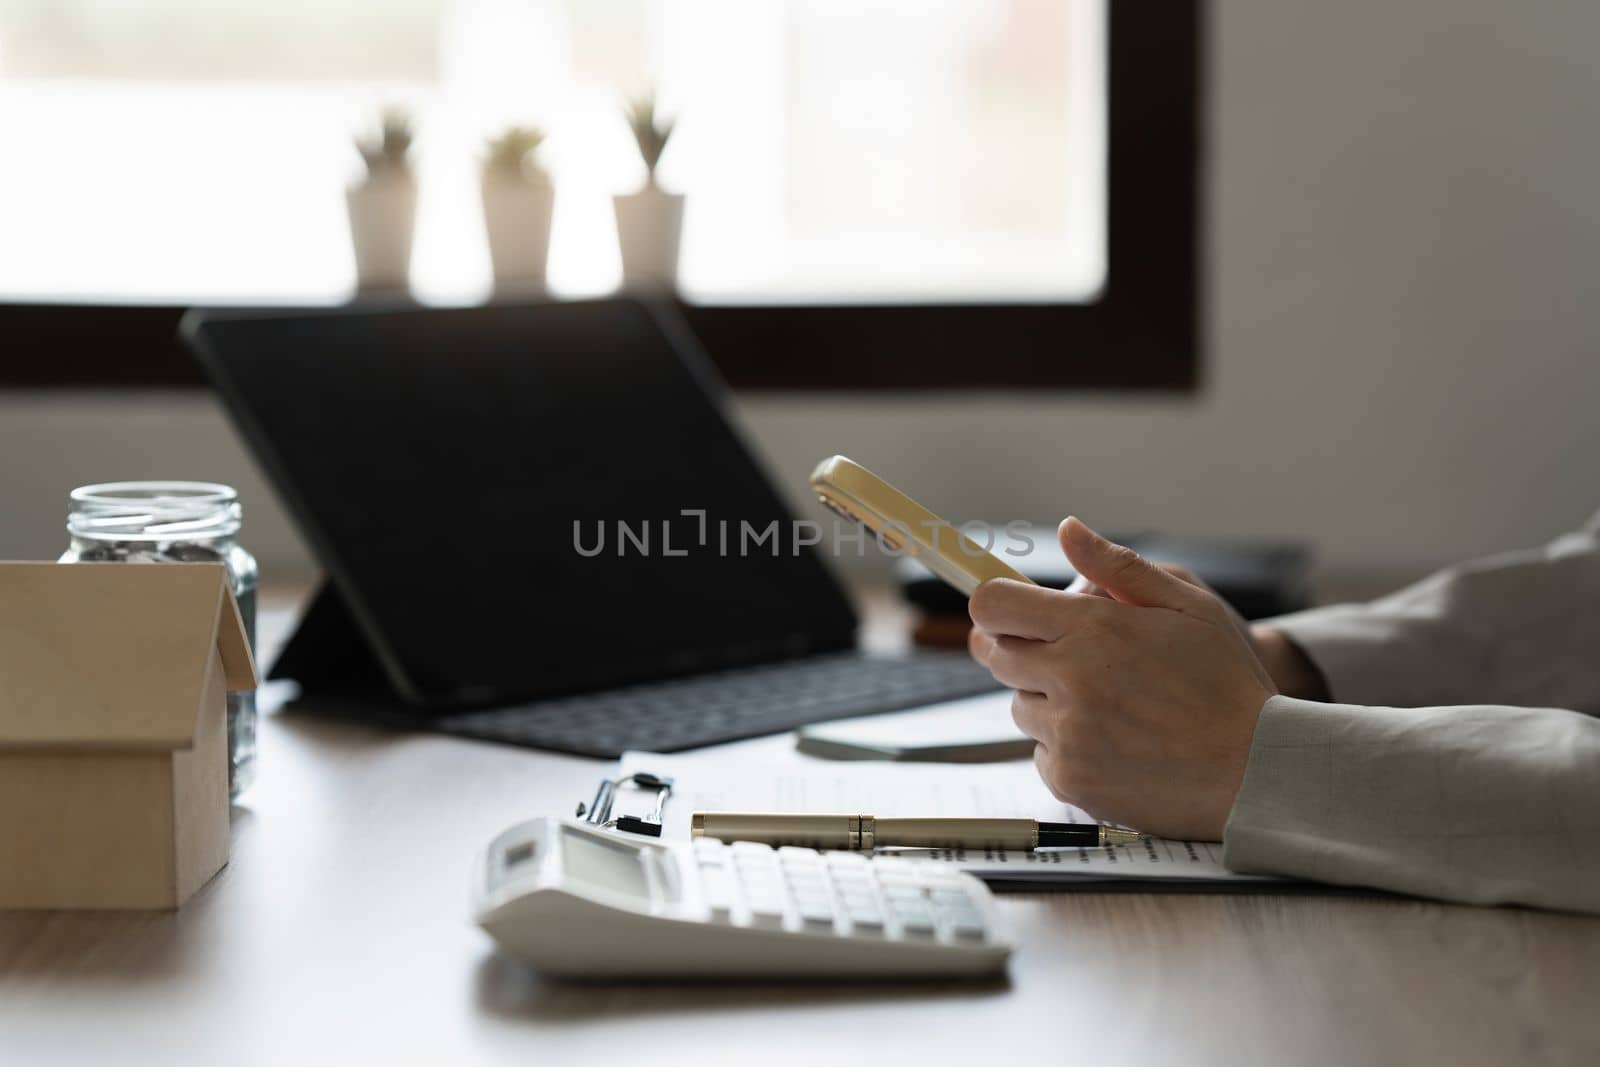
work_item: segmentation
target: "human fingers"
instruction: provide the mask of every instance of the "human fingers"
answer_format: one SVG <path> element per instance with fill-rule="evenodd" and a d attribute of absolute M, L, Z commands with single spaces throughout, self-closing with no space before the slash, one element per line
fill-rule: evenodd
<path fill-rule="evenodd" d="M 1167 563 L 1155 563 L 1157 567 L 1193 586 L 1212 592 L 1212 588 L 1185 565 Z M 1111 598 L 1111 594 L 1102 586 L 1079 574 L 1066 588 L 1066 592 L 1107 598 Z"/>
<path fill-rule="evenodd" d="M 969 614 L 976 626 L 992 635 L 1002 634 L 1042 641 L 1054 641 L 1069 631 L 1076 604 L 1084 599 L 1064 592 L 1006 579 L 994 579 L 981 584 L 969 600 Z"/>
<path fill-rule="evenodd" d="M 967 640 L 969 652 L 974 660 L 984 667 L 988 665 L 989 655 L 993 648 L 994 638 L 976 627 L 969 630 Z"/>
<path fill-rule="evenodd" d="M 990 638 L 991 644 L 987 656 L 986 665 L 996 680 L 1014 690 L 1042 693 L 1054 688 L 1053 649 L 1048 643 L 1024 638 L 1002 635 Z"/>
<path fill-rule="evenodd" d="M 1059 535 L 1064 552 L 1078 573 L 1107 592 L 1115 600 L 1141 606 L 1152 606 L 1191 611 L 1206 607 L 1214 597 L 1200 588 L 1151 563 L 1132 549 L 1110 542 L 1075 517 L 1070 517 L 1061 524 Z"/>
<path fill-rule="evenodd" d="M 1012 697 L 1011 712 L 1014 723 L 1024 735 L 1042 743 L 1047 743 L 1056 712 L 1048 698 L 1037 692 L 1018 691 Z"/>

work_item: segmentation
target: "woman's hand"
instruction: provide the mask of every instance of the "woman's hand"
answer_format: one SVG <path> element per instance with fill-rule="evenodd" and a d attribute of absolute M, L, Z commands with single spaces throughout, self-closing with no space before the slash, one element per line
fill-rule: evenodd
<path fill-rule="evenodd" d="M 1278 691 L 1286 695 L 1310 700 L 1327 701 L 1330 697 L 1326 681 L 1318 668 L 1288 636 L 1269 625 L 1251 624 L 1199 577 L 1186 567 L 1177 564 L 1155 563 L 1158 568 L 1217 597 L 1235 628 L 1243 635 Z M 1114 599 L 1103 587 L 1081 574 L 1068 588 L 1068 592 L 1099 596 Z"/>
<path fill-rule="evenodd" d="M 1098 817 L 1162 836 L 1218 841 L 1238 790 L 1262 704 L 1278 690 L 1253 649 L 1248 632 L 1213 592 L 1158 568 L 1129 549 L 1107 541 L 1074 518 L 1059 529 L 1063 547 L 1074 568 L 1105 595 L 1056 591 L 1004 580 L 989 581 L 974 592 L 969 608 L 975 627 L 970 643 L 973 654 L 1003 683 L 1018 690 L 1012 712 L 1020 728 L 1037 742 L 1034 760 L 1052 793 Z"/>

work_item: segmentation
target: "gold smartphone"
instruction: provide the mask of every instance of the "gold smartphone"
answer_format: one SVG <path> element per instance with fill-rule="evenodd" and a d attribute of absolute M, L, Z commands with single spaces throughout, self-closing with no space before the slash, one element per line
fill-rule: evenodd
<path fill-rule="evenodd" d="M 885 547 L 914 557 L 967 597 L 983 582 L 997 577 L 1035 584 L 967 536 L 864 467 L 843 456 L 836 455 L 821 462 L 810 476 L 810 485 L 824 505 L 844 518 L 860 523 L 875 533 Z"/>

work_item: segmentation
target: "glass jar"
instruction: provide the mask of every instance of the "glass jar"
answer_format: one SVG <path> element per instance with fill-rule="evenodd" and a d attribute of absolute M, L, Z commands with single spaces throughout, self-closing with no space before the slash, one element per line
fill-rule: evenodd
<path fill-rule="evenodd" d="M 236 540 L 243 514 L 234 488 L 206 482 L 144 481 L 107 483 L 80 487 L 71 491 L 67 526 L 71 543 L 59 562 L 221 562 L 224 566 L 253 651 L 255 646 L 257 562 Z M 227 694 L 230 799 L 236 799 L 253 781 L 256 769 L 256 705 L 253 691 Z"/>

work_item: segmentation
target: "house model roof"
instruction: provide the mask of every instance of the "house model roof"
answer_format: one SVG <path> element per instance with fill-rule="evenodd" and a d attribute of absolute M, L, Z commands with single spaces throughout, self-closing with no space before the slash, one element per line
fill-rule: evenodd
<path fill-rule="evenodd" d="M 237 607 L 220 564 L 0 563 L 0 748 L 180 749 L 192 746 L 213 650 L 218 652 L 228 691 L 251 690 L 258 684 L 255 666 Z"/>

